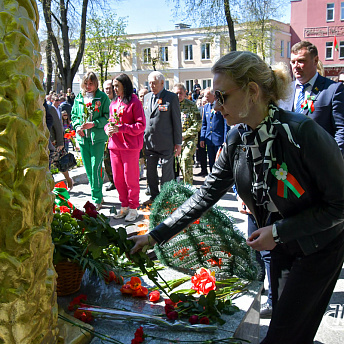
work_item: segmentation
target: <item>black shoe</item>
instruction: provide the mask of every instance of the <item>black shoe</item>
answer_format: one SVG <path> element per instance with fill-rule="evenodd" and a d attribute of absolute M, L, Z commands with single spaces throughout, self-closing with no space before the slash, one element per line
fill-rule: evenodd
<path fill-rule="evenodd" d="M 202 171 L 195 176 L 199 176 L 204 177 L 208 175 L 208 173 L 203 171 Z"/>
<path fill-rule="evenodd" d="M 116 188 L 114 184 L 112 182 L 107 188 L 106 186 L 106 191 L 109 191 L 117 189 Z"/>
<path fill-rule="evenodd" d="M 268 303 L 267 302 L 261 305 L 260 314 L 260 318 L 264 319 L 268 319 L 271 318 L 272 312 L 272 306 Z"/>
<path fill-rule="evenodd" d="M 146 206 L 144 207 L 149 206 L 150 207 L 154 201 L 154 200 L 152 197 L 150 198 L 146 201 L 142 203 L 142 206 Z"/>

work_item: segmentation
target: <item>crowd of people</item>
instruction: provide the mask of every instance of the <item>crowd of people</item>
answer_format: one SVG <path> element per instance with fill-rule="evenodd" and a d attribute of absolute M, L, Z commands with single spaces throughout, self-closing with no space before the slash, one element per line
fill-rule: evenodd
<path fill-rule="evenodd" d="M 261 317 L 271 317 L 268 333 L 262 343 L 311 344 L 325 311 L 343 264 L 344 256 L 344 100 L 344 86 L 321 75 L 317 48 L 310 42 L 302 41 L 292 46 L 290 63 L 294 82 L 290 77 L 290 70 L 284 65 L 268 66 L 258 55 L 248 52 L 232 52 L 220 58 L 213 66 L 213 88 L 202 89 L 196 79 L 192 91 L 188 92 L 182 83 L 176 83 L 171 91 L 165 89 L 164 75 L 156 70 L 148 75 L 149 90 L 145 87 L 135 93 L 130 77 L 123 73 L 103 84 L 104 93 L 99 90 L 97 76 L 92 72 L 87 73 L 82 80 L 81 91 L 71 102 L 72 96 L 51 94 L 47 96 L 47 108 L 52 108 L 54 122 L 60 120 L 63 127 L 73 126 L 92 191 L 92 199 L 100 210 L 103 199 L 102 189 L 103 183 L 102 163 L 104 157 L 111 183 L 109 189 L 117 189 L 122 207 L 115 217 L 134 222 L 138 215 L 141 168 L 145 162 L 147 174 L 147 192 L 151 198 L 142 204 L 150 206 L 159 193 L 161 185 L 179 177 L 178 168 L 185 183 L 193 184 L 193 164 L 200 164 L 202 176 L 209 175 L 200 189 L 168 218 L 148 234 L 132 237 L 135 252 L 147 245 L 163 244 L 197 219 L 233 187 L 238 200 L 239 211 L 248 215 L 248 245 L 257 252 L 257 258 L 269 280 L 268 302 L 261 309 Z M 51 140 L 56 146 L 56 135 L 52 129 Z M 158 174 L 158 167 L 161 167 L 161 182 Z"/>

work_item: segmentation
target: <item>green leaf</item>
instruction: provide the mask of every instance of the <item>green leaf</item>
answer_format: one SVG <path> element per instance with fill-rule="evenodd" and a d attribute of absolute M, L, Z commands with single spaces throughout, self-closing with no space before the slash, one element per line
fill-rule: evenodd
<path fill-rule="evenodd" d="M 181 294 L 176 293 L 172 293 L 171 295 L 170 293 L 170 298 L 172 302 L 176 303 L 180 301 L 180 297 L 178 296 Z"/>
<path fill-rule="evenodd" d="M 196 293 L 196 291 L 192 289 L 181 289 L 176 292 L 171 294 L 171 295 L 180 293 L 186 295 L 191 295 Z"/>
<path fill-rule="evenodd" d="M 127 233 L 125 228 L 123 227 L 119 227 L 118 230 L 120 238 L 121 241 L 125 241 L 127 238 Z"/>
<path fill-rule="evenodd" d="M 216 298 L 216 294 L 214 290 L 213 290 L 209 291 L 209 292 L 206 297 L 207 303 L 209 305 L 211 305 L 215 303 Z"/>

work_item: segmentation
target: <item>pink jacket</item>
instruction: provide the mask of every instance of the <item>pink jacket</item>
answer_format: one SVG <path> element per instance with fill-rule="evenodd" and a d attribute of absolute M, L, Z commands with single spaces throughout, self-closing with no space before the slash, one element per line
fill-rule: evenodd
<path fill-rule="evenodd" d="M 143 107 L 141 103 L 134 93 L 129 104 L 122 103 L 120 96 L 114 101 L 111 102 L 109 110 L 110 110 L 109 122 L 115 122 L 113 115 L 115 109 L 120 118 L 118 124 L 119 132 L 109 137 L 108 148 L 112 150 L 123 150 L 127 149 L 134 150 L 141 150 L 143 145 L 143 137 L 146 124 L 146 119 L 144 114 Z M 104 128 L 111 124 L 106 124 Z"/>

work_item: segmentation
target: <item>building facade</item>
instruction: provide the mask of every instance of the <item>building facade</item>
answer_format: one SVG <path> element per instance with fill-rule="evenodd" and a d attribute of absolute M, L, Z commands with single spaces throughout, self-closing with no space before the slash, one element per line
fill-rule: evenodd
<path fill-rule="evenodd" d="M 174 84 L 182 81 L 188 90 L 192 90 L 196 78 L 202 88 L 212 87 L 212 78 L 211 67 L 220 57 L 230 51 L 227 27 L 217 27 L 215 31 L 199 28 L 192 28 L 184 24 L 177 24 L 174 30 L 158 32 L 126 35 L 126 39 L 131 42 L 131 48 L 124 52 L 120 64 L 108 68 L 108 74 L 111 78 L 120 73 L 126 73 L 131 77 L 134 87 L 138 90 L 144 87 L 148 87 L 148 74 L 155 69 L 163 73 L 166 80 L 165 89 L 172 89 Z M 272 30 L 267 31 L 268 39 L 271 43 L 266 56 L 267 63 L 271 64 L 281 61 L 289 64 L 290 52 L 290 43 L 291 37 L 289 24 L 271 20 Z M 80 88 L 79 84 L 84 74 L 94 68 L 83 62 L 80 66 L 78 72 L 73 81 L 73 90 L 76 94 Z M 236 26 L 237 50 L 248 50 L 248 45 L 244 38 L 242 27 Z M 71 56 L 76 55 L 71 50 Z M 43 51 L 43 65 L 45 60 Z"/>
<path fill-rule="evenodd" d="M 324 66 L 326 76 L 333 77 L 337 77 L 340 73 L 344 71 L 344 1 L 338 0 L 291 0 L 291 19 L 290 28 L 292 45 L 302 40 L 306 40 L 311 42 L 317 46 L 320 59 Z M 336 42 L 338 45 L 338 51 L 336 48 Z"/>

